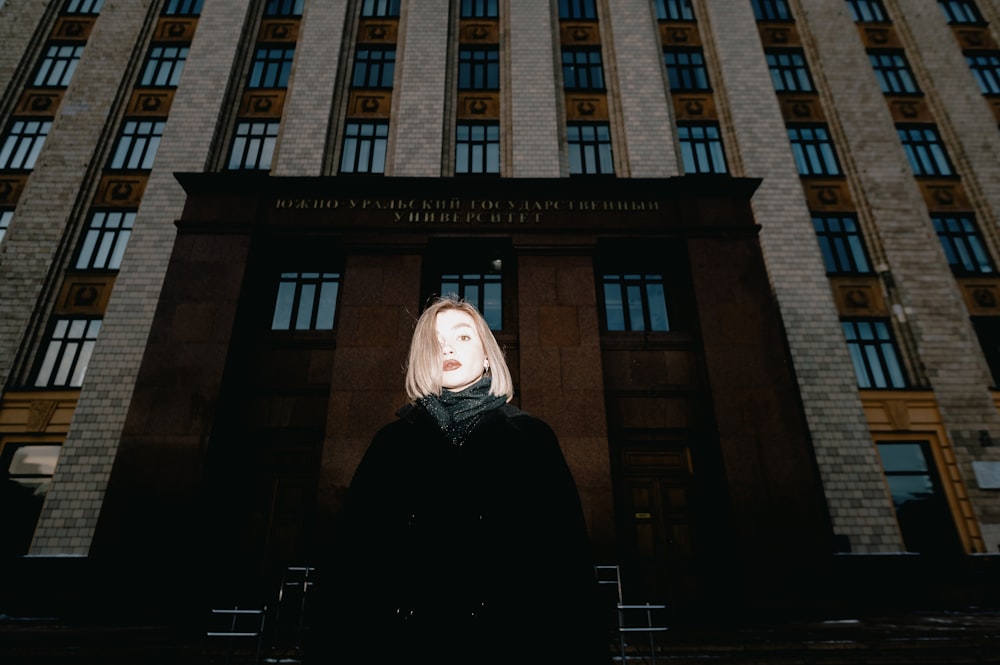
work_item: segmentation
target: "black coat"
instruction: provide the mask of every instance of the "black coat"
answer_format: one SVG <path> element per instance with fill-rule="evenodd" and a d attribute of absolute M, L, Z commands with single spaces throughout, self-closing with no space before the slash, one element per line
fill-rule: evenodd
<path fill-rule="evenodd" d="M 535 663 L 609 663 L 609 632 L 596 581 L 587 530 L 577 490 L 554 433 L 546 423 L 508 405 L 486 413 L 463 446 L 451 444 L 422 407 L 404 407 L 398 420 L 379 430 L 352 479 L 338 530 L 335 576 L 326 575 L 332 614 L 326 627 L 313 627 L 330 634 L 330 663 Z"/>

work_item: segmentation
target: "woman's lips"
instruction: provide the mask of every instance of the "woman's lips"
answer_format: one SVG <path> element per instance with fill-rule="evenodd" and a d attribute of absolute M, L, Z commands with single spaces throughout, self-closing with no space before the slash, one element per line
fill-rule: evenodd
<path fill-rule="evenodd" d="M 448 371 L 456 369 L 461 367 L 461 363 L 457 361 L 453 360 L 444 361 L 443 368 L 444 371 Z"/>

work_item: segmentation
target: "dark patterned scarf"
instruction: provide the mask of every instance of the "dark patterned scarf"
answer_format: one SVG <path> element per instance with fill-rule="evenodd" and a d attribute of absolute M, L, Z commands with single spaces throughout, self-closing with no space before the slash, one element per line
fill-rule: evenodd
<path fill-rule="evenodd" d="M 459 392 L 453 392 L 445 389 L 440 396 L 430 395 L 421 398 L 416 402 L 432 416 L 448 439 L 457 446 L 463 445 L 484 413 L 501 406 L 506 403 L 506 396 L 495 396 L 490 394 L 491 377 L 486 375 L 476 383 Z"/>

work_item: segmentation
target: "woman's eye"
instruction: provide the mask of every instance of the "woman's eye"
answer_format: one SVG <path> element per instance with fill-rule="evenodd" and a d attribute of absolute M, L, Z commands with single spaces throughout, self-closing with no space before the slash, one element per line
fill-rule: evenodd
<path fill-rule="evenodd" d="M 467 334 L 462 334 L 458 336 L 458 340 L 463 342 L 471 340 L 471 336 Z"/>

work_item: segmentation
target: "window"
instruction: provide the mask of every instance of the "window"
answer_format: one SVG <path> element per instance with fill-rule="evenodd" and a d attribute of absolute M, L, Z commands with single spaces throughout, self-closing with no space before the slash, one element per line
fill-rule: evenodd
<path fill-rule="evenodd" d="M 888 22 L 887 13 L 882 4 L 882 0 L 848 0 L 848 5 L 855 22 Z"/>
<path fill-rule="evenodd" d="M 4 534 L 0 548 L 0 555 L 19 556 L 27 553 L 52 479 L 60 451 L 60 445 L 53 443 L 33 443 L 7 442 L 0 448 L 0 485 L 3 489 L 2 502 L 3 510 L 0 514 L 0 529 Z"/>
<path fill-rule="evenodd" d="M 280 123 L 276 121 L 265 121 L 261 122 L 238 122 L 227 168 L 231 170 L 269 170 L 275 147 Z"/>
<path fill-rule="evenodd" d="M 83 51 L 83 46 L 75 45 L 51 45 L 47 49 L 37 70 L 32 85 L 39 87 L 64 87 L 68 85 Z"/>
<path fill-rule="evenodd" d="M 657 20 L 694 21 L 694 16 L 690 2 L 690 0 L 656 0 L 655 5 Z"/>
<path fill-rule="evenodd" d="M 64 14 L 71 15 L 95 15 L 99 13 L 103 5 L 103 0 L 68 0 L 64 10 Z"/>
<path fill-rule="evenodd" d="M 869 52 L 869 59 L 879 81 L 882 92 L 888 94 L 917 93 L 919 90 L 904 54 L 900 51 L 887 52 L 882 50 L 877 52 Z"/>
<path fill-rule="evenodd" d="M 648 331 L 670 331 L 670 325 L 667 310 L 663 274 L 646 274 L 604 273 L 601 277 L 604 300 L 605 324 L 608 331 L 629 331 L 633 332 Z"/>
<path fill-rule="evenodd" d="M 258 48 L 255 53 L 248 84 L 248 88 L 283 88 L 287 87 L 288 78 L 290 73 L 295 52 L 294 48 Z"/>
<path fill-rule="evenodd" d="M 860 389 L 880 388 L 906 388 L 906 383 L 891 330 L 887 320 L 875 319 L 842 320 L 842 328 L 845 335 Z"/>
<path fill-rule="evenodd" d="M 496 18 L 498 15 L 498 0 L 462 0 L 461 5 L 461 18 Z"/>
<path fill-rule="evenodd" d="M 176 87 L 179 82 L 186 60 L 189 51 L 188 47 L 168 46 L 155 46 L 150 49 L 139 83 L 142 87 Z"/>
<path fill-rule="evenodd" d="M 833 144 L 825 127 L 819 126 L 788 126 L 788 133 L 799 174 L 804 176 L 817 175 L 840 175 L 840 169 Z"/>
<path fill-rule="evenodd" d="M 285 331 L 332 330 L 334 326 L 341 277 L 339 272 L 284 272 L 280 277 L 271 325 L 271 329 Z"/>
<path fill-rule="evenodd" d="M 597 20 L 595 0 L 559 0 L 559 18 L 567 20 Z"/>
<path fill-rule="evenodd" d="M 964 24 L 971 24 L 985 23 L 981 15 L 974 2 L 970 0 L 939 0 L 939 4 L 943 11 L 949 23 Z"/>
<path fill-rule="evenodd" d="M 994 273 L 994 267 L 985 247 L 980 231 L 972 215 L 955 215 L 933 214 L 932 221 L 952 271 L 957 275 L 967 276 Z"/>
<path fill-rule="evenodd" d="M 962 550 L 947 501 L 942 489 L 928 441 L 878 441 L 877 446 L 884 473 L 891 495 L 902 537 L 907 551 L 925 554 L 961 554 Z"/>
<path fill-rule="evenodd" d="M 456 161 L 455 170 L 456 174 L 499 174 L 500 168 L 500 131 L 499 124 L 495 122 L 483 123 L 471 123 L 459 122 L 456 128 Z"/>
<path fill-rule="evenodd" d="M 677 129 L 684 174 L 699 173 L 726 173 L 727 169 L 724 152 L 718 125 L 711 123 L 678 123 Z"/>
<path fill-rule="evenodd" d="M 981 89 L 984 94 L 1000 94 L 1000 54 L 993 52 L 987 53 L 966 53 L 965 57 Z"/>
<path fill-rule="evenodd" d="M 774 88 L 778 92 L 811 92 L 815 90 L 804 54 L 801 50 L 783 50 L 766 52 L 766 57 Z"/>
<path fill-rule="evenodd" d="M 984 356 L 990 370 L 993 387 L 1000 386 L 1000 317 L 990 316 L 972 317 L 971 320 Z"/>
<path fill-rule="evenodd" d="M 303 14 L 304 0 L 268 0 L 264 13 L 266 17 L 284 16 L 285 17 L 299 17 Z"/>
<path fill-rule="evenodd" d="M 388 123 L 382 122 L 359 122 L 354 121 L 346 123 L 340 171 L 342 173 L 364 173 L 377 174 L 384 173 L 388 131 Z"/>
<path fill-rule="evenodd" d="M 710 90 L 707 71 L 702 51 L 697 49 L 665 49 L 664 54 L 664 60 L 667 71 L 670 91 L 706 91 Z"/>
<path fill-rule="evenodd" d="M 446 273 L 441 275 L 440 295 L 454 294 L 464 299 L 477 308 L 484 317 L 491 330 L 501 330 L 503 318 L 502 301 L 502 275 L 500 269 L 503 263 L 499 260 L 492 261 L 496 269 L 486 272 L 464 272 Z"/>
<path fill-rule="evenodd" d="M 862 235 L 856 218 L 852 215 L 813 217 L 812 221 L 816 232 L 827 273 L 832 274 L 869 274 L 871 270 Z"/>
<path fill-rule="evenodd" d="M 609 126 L 605 123 L 572 123 L 567 126 L 569 157 L 569 172 L 574 175 L 585 174 L 613 174 L 614 170 Z"/>
<path fill-rule="evenodd" d="M 362 6 L 361 17 L 399 17 L 400 4 L 400 0 L 364 0 Z"/>
<path fill-rule="evenodd" d="M 151 170 L 165 125 L 165 121 L 125 121 L 116 148 L 109 165 L 110 169 L 145 170 Z"/>
<path fill-rule="evenodd" d="M 203 0 L 167 0 L 163 12 L 164 15 L 182 16 L 196 16 L 200 15 L 203 3 Z"/>
<path fill-rule="evenodd" d="M 897 126 L 897 131 L 912 169 L 916 176 L 949 176 L 954 174 L 953 169 L 936 128 L 932 126 Z"/>
<path fill-rule="evenodd" d="M 793 17 L 790 9 L 786 0 L 751 0 L 753 10 L 757 21 L 791 21 Z"/>
<path fill-rule="evenodd" d="M 52 123 L 47 120 L 14 120 L 0 146 L 0 169 L 21 170 L 29 170 L 33 168 Z"/>
<path fill-rule="evenodd" d="M 0 209 L 0 241 L 1 243 L 9 227 L 15 210 L 9 209 Z"/>
<path fill-rule="evenodd" d="M 96 211 L 92 213 L 88 228 L 83 237 L 75 266 L 76 270 L 118 270 L 134 224 L 136 213 L 132 211 Z"/>
<path fill-rule="evenodd" d="M 601 90 L 605 88 L 603 74 L 602 55 L 599 47 L 592 48 L 562 49 L 562 65 L 564 88 L 568 90 Z"/>
<path fill-rule="evenodd" d="M 391 48 L 359 48 L 355 54 L 353 73 L 351 86 L 357 88 L 391 88 L 393 84 L 395 58 L 396 50 Z"/>
<path fill-rule="evenodd" d="M 499 90 L 499 50 L 494 47 L 479 48 L 467 47 L 461 47 L 459 53 L 458 88 L 462 90 Z"/>
<path fill-rule="evenodd" d="M 52 327 L 41 363 L 37 373 L 34 385 L 42 388 L 71 387 L 76 388 L 81 387 L 101 324 L 101 319 L 67 318 L 57 318 Z"/>

